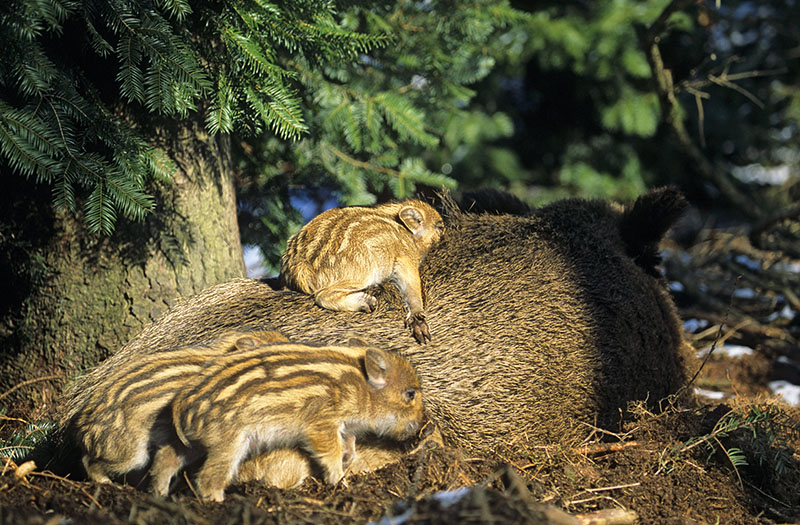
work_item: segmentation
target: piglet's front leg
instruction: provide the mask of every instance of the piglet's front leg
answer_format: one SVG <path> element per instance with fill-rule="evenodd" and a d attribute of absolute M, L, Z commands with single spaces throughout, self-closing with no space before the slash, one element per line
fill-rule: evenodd
<path fill-rule="evenodd" d="M 239 454 L 241 444 L 235 441 L 230 443 L 219 442 L 208 446 L 208 455 L 202 467 L 198 472 L 196 482 L 198 492 L 201 498 L 207 501 L 223 502 L 224 498 L 224 491 L 231 479 L 237 465 L 237 460 L 244 454 Z"/>
<path fill-rule="evenodd" d="M 345 486 L 343 462 L 345 458 L 345 453 L 353 453 L 355 442 L 353 438 L 352 444 L 348 443 L 348 449 L 346 451 L 344 441 L 335 425 L 319 424 L 309 430 L 308 439 L 309 448 L 311 452 L 318 460 L 322 466 L 325 472 L 326 480 L 329 484 L 335 485 L 342 481 Z M 352 445 L 353 451 L 349 450 Z"/>
<path fill-rule="evenodd" d="M 408 314 L 405 321 L 405 326 L 411 329 L 412 334 L 418 343 L 424 344 L 432 339 L 425 318 L 423 307 L 421 283 L 419 275 L 418 266 L 408 259 L 399 259 L 395 264 L 392 280 L 396 285 L 401 293 L 406 303 L 408 310 Z"/>

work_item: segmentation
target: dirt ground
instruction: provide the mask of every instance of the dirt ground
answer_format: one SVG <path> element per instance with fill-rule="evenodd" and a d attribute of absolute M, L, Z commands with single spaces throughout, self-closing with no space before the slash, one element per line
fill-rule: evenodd
<path fill-rule="evenodd" d="M 431 447 L 374 473 L 351 477 L 348 486 L 332 488 L 311 479 L 295 490 L 280 490 L 255 483 L 229 488 L 224 504 L 202 503 L 188 489 L 165 500 L 128 486 L 72 481 L 42 471 L 20 476 L 14 463 L 8 463 L 0 476 L 0 523 L 135 523 L 139 524 L 196 523 L 353 523 L 385 519 L 380 523 L 688 523 L 794 523 L 800 520 L 800 459 L 796 453 L 798 440 L 772 444 L 772 455 L 764 453 L 762 466 L 755 461 L 734 467 L 725 451 L 740 447 L 750 459 L 759 456 L 758 445 L 767 445 L 767 429 L 756 430 L 764 435 L 750 441 L 751 429 L 742 427 L 727 434 L 715 434 L 719 441 L 711 448 L 705 443 L 689 448 L 693 438 L 713 435 L 721 420 L 734 408 L 751 407 L 749 402 L 738 407 L 703 405 L 693 408 L 670 408 L 658 415 L 638 409 L 636 418 L 612 439 L 567 449 L 556 446 L 537 448 L 524 458 L 467 458 L 449 447 Z M 792 415 L 776 404 L 759 404 L 774 411 L 771 421 L 792 425 Z M 616 512 L 616 521 L 595 521 L 603 510 Z M 780 477 L 773 461 L 778 450 L 784 454 Z M 387 521 L 388 516 L 402 516 L 405 521 Z"/>
<path fill-rule="evenodd" d="M 310 478 L 298 489 L 280 490 L 254 483 L 229 488 L 224 504 L 201 503 L 189 489 L 163 500 L 133 487 L 116 484 L 102 485 L 62 478 L 45 471 L 26 472 L 24 460 L 0 459 L 0 523 L 268 524 L 273 523 L 432 523 L 629 524 L 751 524 L 800 523 L 800 408 L 781 402 L 769 389 L 770 382 L 781 379 L 791 381 L 800 369 L 800 316 L 773 315 L 795 306 L 791 295 L 769 289 L 777 259 L 787 261 L 793 257 L 768 255 L 734 235 L 719 232 L 694 240 L 691 250 L 676 243 L 668 248 L 666 266 L 683 319 L 687 321 L 687 337 L 697 349 L 745 344 L 753 351 L 737 357 L 716 349 L 706 360 L 692 387 L 702 388 L 704 395 L 678 406 L 665 402 L 663 411 L 654 414 L 634 404 L 631 417 L 617 434 L 596 429 L 583 444 L 535 447 L 524 456 L 465 457 L 456 449 L 432 446 L 376 472 L 349 478 L 349 485 L 332 488 Z M 759 273 L 748 261 L 747 274 L 737 273 L 736 264 L 743 252 L 768 270 Z M 0 438 L 25 427 L 26 421 L 0 419 Z M 782 289 L 791 289 L 800 272 L 774 279 Z M 733 289 L 754 289 L 736 297 Z M 701 368 L 701 359 L 691 366 Z"/>

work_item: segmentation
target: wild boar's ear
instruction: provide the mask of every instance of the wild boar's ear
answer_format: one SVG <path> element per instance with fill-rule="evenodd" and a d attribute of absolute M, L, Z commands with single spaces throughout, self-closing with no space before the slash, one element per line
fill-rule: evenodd
<path fill-rule="evenodd" d="M 404 206 L 399 213 L 399 218 L 408 229 L 416 236 L 421 236 L 424 232 L 423 216 L 418 209 L 412 206 Z"/>
<path fill-rule="evenodd" d="M 458 205 L 461 210 L 468 213 L 487 213 L 497 215 L 508 214 L 522 216 L 529 215 L 532 211 L 530 207 L 523 201 L 514 195 L 506 192 L 490 188 L 484 188 L 479 190 L 462 192 L 462 198 L 458 201 Z"/>
<path fill-rule="evenodd" d="M 387 385 L 387 370 L 388 364 L 386 356 L 383 351 L 374 348 L 370 348 L 366 350 L 365 359 L 365 368 L 368 380 L 371 386 L 375 388 L 380 389 Z"/>
<path fill-rule="evenodd" d="M 654 190 L 641 196 L 631 205 L 627 206 L 619 222 L 620 233 L 628 255 L 649 274 L 657 277 L 660 275 L 656 267 L 661 261 L 658 251 L 658 244 L 669 228 L 676 222 L 688 205 L 687 201 L 676 187 L 670 186 Z"/>

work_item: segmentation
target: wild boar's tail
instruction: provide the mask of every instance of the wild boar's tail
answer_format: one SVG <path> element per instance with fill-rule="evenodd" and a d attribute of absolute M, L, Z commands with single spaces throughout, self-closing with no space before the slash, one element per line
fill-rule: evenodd
<path fill-rule="evenodd" d="M 620 232 L 628 255 L 649 274 L 657 277 L 660 275 L 656 267 L 660 264 L 661 258 L 659 254 L 658 245 L 667 231 L 677 220 L 688 206 L 688 202 L 676 187 L 670 186 L 656 189 L 639 197 L 633 204 L 626 206 L 620 221 Z"/>

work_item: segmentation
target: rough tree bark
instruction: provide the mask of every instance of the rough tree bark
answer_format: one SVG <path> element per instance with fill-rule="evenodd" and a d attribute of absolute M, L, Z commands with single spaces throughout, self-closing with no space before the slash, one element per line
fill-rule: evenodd
<path fill-rule="evenodd" d="M 0 346 L 3 356 L 0 362 L 0 395 L 12 391 L 0 399 L 0 408 L 6 407 L 8 414 L 25 411 L 30 416 L 31 403 L 46 411 L 66 380 L 109 355 L 145 325 L 160 316 L 179 299 L 245 273 L 238 230 L 228 137 L 209 137 L 199 122 L 185 121 L 178 127 L 160 128 L 155 135 L 179 167 L 172 181 L 154 187 L 158 207 L 142 224 L 120 220 L 112 237 L 88 234 L 80 217 L 51 210 L 49 190 L 9 173 L 13 188 L 0 196 L 3 217 L 0 221 L 0 270 L 6 282 L 0 294 Z M 59 379 L 36 381 L 51 375 Z"/>

